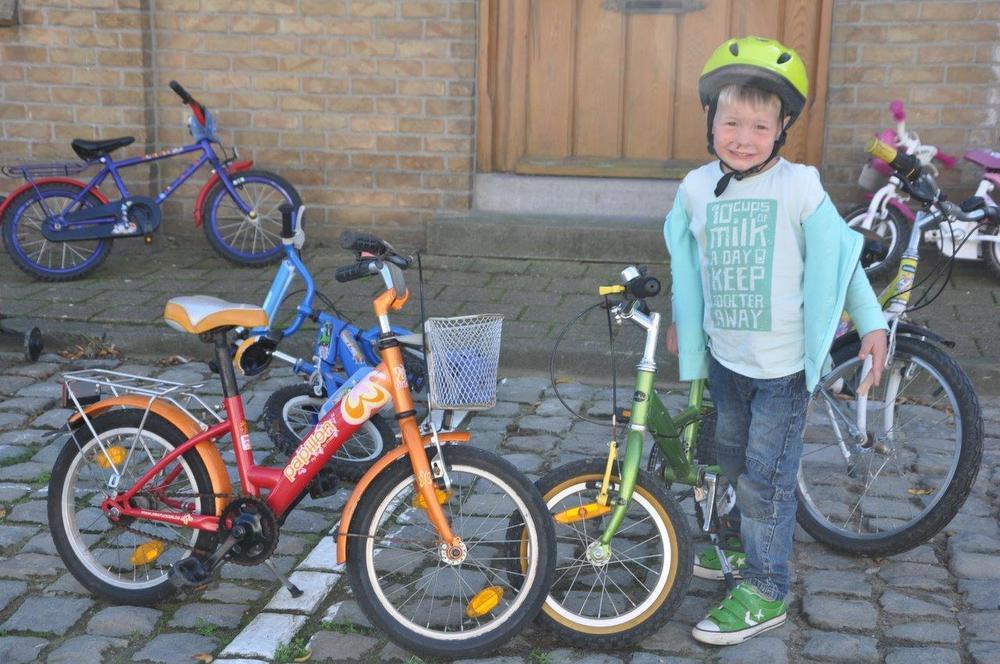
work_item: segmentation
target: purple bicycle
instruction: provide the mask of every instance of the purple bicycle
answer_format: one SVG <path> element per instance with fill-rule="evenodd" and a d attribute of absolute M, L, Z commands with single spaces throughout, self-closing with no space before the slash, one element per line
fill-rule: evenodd
<path fill-rule="evenodd" d="M 56 163 L 7 165 L 0 168 L 4 175 L 26 180 L 0 204 L 3 244 L 16 265 L 31 276 L 47 281 L 67 281 L 85 276 L 104 263 L 116 238 L 143 237 L 148 244 L 161 221 L 161 203 L 203 166 L 210 165 L 213 174 L 203 186 L 194 207 L 195 226 L 202 226 L 212 247 L 227 260 L 243 266 L 261 266 L 278 261 L 282 257 L 280 205 L 301 205 L 301 198 L 293 186 L 275 173 L 252 168 L 253 160 L 239 161 L 235 148 L 228 152 L 217 136 L 214 116 L 176 81 L 170 81 L 170 87 L 192 111 L 187 123 L 194 140 L 192 144 L 116 161 L 111 158 L 111 152 L 135 142 L 131 136 L 99 140 L 74 139 L 70 145 L 82 161 Z M 196 152 L 199 156 L 155 198 L 130 194 L 120 174 L 124 168 Z M 119 198 L 111 200 L 99 188 L 108 176 L 118 189 Z M 87 183 L 71 177 L 99 164 L 101 170 Z"/>

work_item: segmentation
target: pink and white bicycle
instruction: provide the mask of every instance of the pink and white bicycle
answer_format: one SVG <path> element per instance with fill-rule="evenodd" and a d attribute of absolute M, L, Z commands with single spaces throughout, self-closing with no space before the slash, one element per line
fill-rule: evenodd
<path fill-rule="evenodd" d="M 859 180 L 859 185 L 871 192 L 868 203 L 852 209 L 843 216 L 848 224 L 863 234 L 867 239 L 861 260 L 867 274 L 873 279 L 893 275 L 905 248 L 909 227 L 915 219 L 915 213 L 907 204 L 910 198 L 889 166 L 877 158 L 873 158 L 864 165 Z M 925 232 L 924 239 L 935 243 L 942 254 L 965 260 L 984 260 L 994 276 L 1000 279 L 1000 236 L 996 224 L 964 221 L 955 218 Z M 907 131 L 905 110 L 902 101 L 896 100 L 889 105 L 896 124 L 895 129 L 887 129 L 878 135 L 879 139 L 916 158 L 923 169 L 937 177 L 939 164 L 949 169 L 955 167 L 957 159 L 934 146 L 922 143 L 917 132 Z M 984 172 L 974 196 L 981 198 L 990 206 L 996 207 L 997 203 L 990 195 L 1000 183 L 1000 152 L 978 149 L 965 152 L 964 159 L 983 168 Z"/>

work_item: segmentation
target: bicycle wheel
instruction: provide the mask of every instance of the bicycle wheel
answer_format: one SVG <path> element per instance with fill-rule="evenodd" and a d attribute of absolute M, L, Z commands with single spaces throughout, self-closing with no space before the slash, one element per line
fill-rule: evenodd
<path fill-rule="evenodd" d="M 46 281 L 67 281 L 83 277 L 99 267 L 106 259 L 114 241 L 110 239 L 52 242 L 42 234 L 42 225 L 48 217 L 54 214 L 66 213 L 103 204 L 100 199 L 89 191 L 77 205 L 73 206 L 73 199 L 85 188 L 81 185 L 69 182 L 42 184 L 21 193 L 9 205 L 2 220 L 4 246 L 17 267 L 31 276 Z"/>
<path fill-rule="evenodd" d="M 353 593 L 369 619 L 395 643 L 422 656 L 456 658 L 481 656 L 509 642 L 537 612 L 552 580 L 555 549 L 552 522 L 536 489 L 515 467 L 498 456 L 476 448 L 462 445 L 443 445 L 443 456 L 452 488 L 439 494 L 453 532 L 462 539 L 466 551 L 461 562 L 448 560 L 417 499 L 412 466 L 406 457 L 388 468 L 363 495 L 351 525 L 348 546 L 348 572 Z M 523 567 L 514 565 L 506 553 L 511 546 L 520 548 Z M 520 527 L 509 526 L 512 515 Z"/>
<path fill-rule="evenodd" d="M 983 427 L 978 399 L 966 374 L 952 358 L 930 343 L 907 337 L 897 337 L 894 359 L 882 376 L 882 385 L 871 389 L 867 404 L 867 434 L 860 442 L 850 436 L 850 428 L 856 428 L 855 390 L 860 379 L 859 341 L 835 351 L 836 368 L 823 378 L 810 403 L 798 480 L 798 523 L 814 538 L 844 552 L 874 556 L 886 556 L 909 550 L 930 539 L 954 517 L 968 496 L 979 469 L 983 444 Z M 850 453 L 850 463 L 845 459 L 844 450 Z"/>
<path fill-rule="evenodd" d="M 861 256 L 861 263 L 869 279 L 880 279 L 895 272 L 904 251 L 908 232 L 908 221 L 902 213 L 892 206 L 888 206 L 885 219 L 875 218 L 870 231 L 864 231 L 865 241 Z M 859 228 L 867 213 L 868 205 L 862 205 L 851 210 L 843 216 L 849 226 L 862 232 Z"/>
<path fill-rule="evenodd" d="M 263 170 L 247 170 L 236 174 L 232 179 L 235 189 L 252 210 L 246 215 L 232 198 L 222 182 L 217 182 L 207 195 L 202 212 L 202 218 L 207 239 L 214 249 L 227 260 L 242 266 L 261 266 L 278 261 L 284 255 L 281 240 L 282 218 L 279 207 L 286 203 L 297 207 L 301 202 L 300 196 L 292 185 L 278 175 Z"/>
<path fill-rule="evenodd" d="M 209 550 L 215 536 L 206 532 L 164 523 L 123 518 L 113 522 L 100 508 L 102 501 L 117 492 L 108 486 L 113 468 L 100 448 L 102 444 L 122 472 L 119 491 L 128 487 L 187 437 L 165 420 L 151 413 L 142 427 L 143 410 L 115 410 L 92 419 L 98 438 L 92 437 L 86 427 L 79 428 L 66 443 L 55 461 L 49 485 L 47 509 L 49 526 L 57 551 L 73 576 L 88 590 L 114 603 L 151 605 L 173 594 L 174 589 L 167 576 L 170 565 L 196 550 Z M 134 505 L 141 508 L 192 514 L 214 514 L 213 488 L 206 469 L 197 453 L 191 449 L 149 482 L 133 500 Z"/>
<path fill-rule="evenodd" d="M 588 561 L 590 548 L 601 534 L 607 517 L 600 516 L 568 524 L 556 524 L 557 561 L 555 578 L 538 619 L 540 625 L 579 648 L 613 649 L 633 644 L 659 628 L 668 621 L 686 594 L 692 572 L 692 549 L 686 522 L 679 506 L 664 489 L 662 481 L 640 470 L 628 512 L 610 544 L 611 556 L 606 562 Z M 552 515 L 595 503 L 604 476 L 605 462 L 597 458 L 569 463 L 554 470 L 536 483 Z M 612 505 L 616 499 L 619 479 L 615 477 L 610 488 Z"/>
<path fill-rule="evenodd" d="M 277 390 L 269 397 L 264 407 L 264 423 L 265 429 L 278 450 L 289 456 L 296 449 L 304 436 L 315 426 L 324 398 L 315 396 L 310 385 L 303 383 L 284 387 Z M 375 414 L 356 431 L 337 451 L 331 460 L 335 473 L 344 480 L 357 482 L 372 465 L 395 445 L 395 437 L 390 427 L 380 415 Z"/>

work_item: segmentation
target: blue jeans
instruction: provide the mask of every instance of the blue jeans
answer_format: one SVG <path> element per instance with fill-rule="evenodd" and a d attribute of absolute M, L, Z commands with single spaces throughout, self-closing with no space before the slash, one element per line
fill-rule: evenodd
<path fill-rule="evenodd" d="M 736 504 L 741 516 L 740 535 L 746 556 L 746 566 L 742 572 L 743 578 L 768 599 L 784 599 L 790 587 L 790 561 L 796 514 L 796 477 L 802 451 L 802 435 L 809 395 L 805 387 L 804 371 L 774 379 L 754 379 L 735 373 L 711 358 L 709 368 L 709 389 L 717 411 L 716 442 L 717 461 L 727 479 L 736 478 Z"/>

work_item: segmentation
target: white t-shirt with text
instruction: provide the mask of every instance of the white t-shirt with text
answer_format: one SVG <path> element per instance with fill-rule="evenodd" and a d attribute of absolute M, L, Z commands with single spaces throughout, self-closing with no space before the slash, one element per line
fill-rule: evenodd
<path fill-rule="evenodd" d="M 738 181 L 733 179 L 720 197 L 714 197 L 714 189 L 722 173 L 719 162 L 713 162 L 688 173 L 681 185 L 690 227 L 698 245 L 705 302 L 704 327 L 714 359 L 738 374 L 759 379 L 779 378 L 804 369 L 803 279 L 805 250 L 802 222 L 817 209 L 825 196 L 816 168 L 781 160 L 767 171 Z"/>

